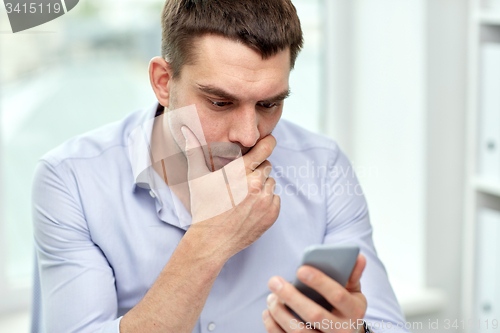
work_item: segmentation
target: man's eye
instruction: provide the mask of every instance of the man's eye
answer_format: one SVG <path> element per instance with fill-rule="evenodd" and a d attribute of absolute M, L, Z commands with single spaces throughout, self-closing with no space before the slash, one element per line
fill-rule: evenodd
<path fill-rule="evenodd" d="M 213 106 L 219 107 L 223 107 L 233 104 L 230 102 L 222 102 L 214 101 L 210 101 Z"/>
<path fill-rule="evenodd" d="M 264 108 L 269 109 L 273 108 L 279 105 L 276 103 L 258 103 L 258 105 Z"/>

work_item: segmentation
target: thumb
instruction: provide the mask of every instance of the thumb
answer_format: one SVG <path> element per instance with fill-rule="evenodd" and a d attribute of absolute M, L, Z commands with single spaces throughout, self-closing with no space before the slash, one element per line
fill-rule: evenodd
<path fill-rule="evenodd" d="M 366 258 L 361 254 L 359 254 L 355 265 L 352 272 L 349 280 L 345 288 L 351 292 L 360 292 L 361 288 L 360 279 L 363 271 L 364 271 L 366 264 Z"/>
<path fill-rule="evenodd" d="M 210 171 L 206 165 L 205 158 L 202 147 L 197 138 L 190 129 L 186 126 L 182 126 L 181 131 L 183 135 L 186 140 L 185 153 L 187 159 L 188 165 L 188 181 L 201 177 L 209 173 Z"/>

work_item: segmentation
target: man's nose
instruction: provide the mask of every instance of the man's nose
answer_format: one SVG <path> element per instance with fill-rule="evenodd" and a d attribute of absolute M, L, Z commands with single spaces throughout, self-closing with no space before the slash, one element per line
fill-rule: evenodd
<path fill-rule="evenodd" d="M 233 120 L 233 124 L 231 126 L 229 134 L 229 140 L 232 142 L 238 143 L 245 147 L 253 147 L 256 143 L 260 136 L 258 128 L 258 115 L 255 109 L 256 108 L 246 107 L 239 110 L 239 112 L 235 112 Z"/>

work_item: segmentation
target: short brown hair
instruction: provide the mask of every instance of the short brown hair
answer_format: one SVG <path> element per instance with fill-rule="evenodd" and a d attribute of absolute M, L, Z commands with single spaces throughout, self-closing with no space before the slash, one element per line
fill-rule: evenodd
<path fill-rule="evenodd" d="M 291 70 L 294 66 L 296 58 L 303 44 L 303 37 L 299 19 L 294 6 L 290 0 L 167 0 L 162 10 L 162 44 L 161 49 L 162 57 L 170 63 L 173 69 L 174 77 L 179 76 L 182 65 L 193 62 L 193 38 L 208 34 L 215 34 L 230 38 L 241 42 L 260 53 L 264 59 L 276 54 L 286 48 L 290 49 Z"/>

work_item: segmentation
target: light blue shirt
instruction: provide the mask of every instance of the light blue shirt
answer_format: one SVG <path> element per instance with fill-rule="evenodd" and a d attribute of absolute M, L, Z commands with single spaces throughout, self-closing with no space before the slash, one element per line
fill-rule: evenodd
<path fill-rule="evenodd" d="M 157 102 L 149 108 L 132 113 L 122 120 L 70 140 L 40 158 L 35 174 L 33 188 L 33 223 L 38 267 L 34 291 L 33 332 L 67 333 L 72 332 L 119 332 L 120 318 L 141 300 L 160 274 L 188 227 L 182 220 L 191 217 L 168 188 L 138 186 L 133 170 L 133 159 L 139 157 L 130 155 L 129 136 L 132 131 L 154 117 L 158 107 Z M 277 146 L 269 159 L 273 166 L 272 176 L 278 182 L 275 193 L 281 196 L 281 211 L 275 224 L 253 244 L 229 259 L 215 281 L 193 332 L 253 333 L 266 331 L 261 318 L 269 291 L 267 283 L 272 276 L 279 275 L 289 281 L 293 280 L 304 249 L 310 245 L 324 243 L 358 243 L 368 263 L 361 279 L 362 291 L 369 303 L 365 319 L 372 322 L 404 322 L 404 318 L 389 282 L 385 269 L 375 251 L 367 205 L 349 161 L 333 140 L 307 131 L 281 119 L 273 133 L 277 140 Z M 155 172 L 145 183 L 162 180 Z"/>

